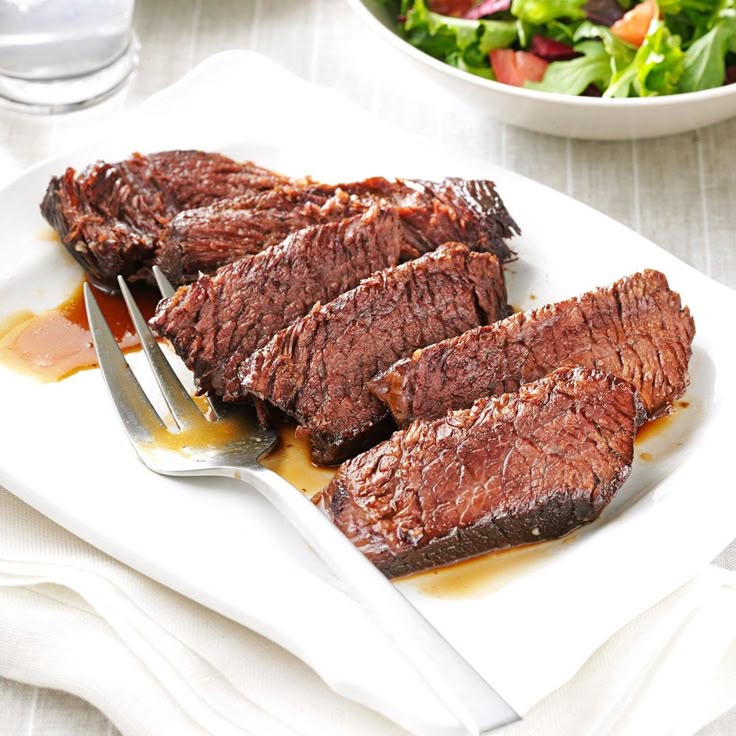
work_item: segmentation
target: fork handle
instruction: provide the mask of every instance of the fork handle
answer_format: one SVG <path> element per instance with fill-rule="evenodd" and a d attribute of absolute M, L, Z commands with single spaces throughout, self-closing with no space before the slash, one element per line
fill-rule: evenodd
<path fill-rule="evenodd" d="M 389 636 L 469 733 L 474 735 L 487 733 L 519 719 L 518 715 L 501 697 L 400 592 L 307 497 L 274 472 L 260 466 L 238 469 L 236 477 L 251 484 L 261 493 L 286 517 Z"/>

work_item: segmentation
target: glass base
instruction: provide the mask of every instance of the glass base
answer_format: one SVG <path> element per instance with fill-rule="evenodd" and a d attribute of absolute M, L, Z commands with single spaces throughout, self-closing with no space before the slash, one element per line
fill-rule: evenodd
<path fill-rule="evenodd" d="M 4 101 L 24 111 L 42 113 L 57 113 L 75 110 L 96 104 L 118 90 L 129 77 L 137 65 L 139 45 L 134 34 L 125 52 L 109 65 L 91 74 L 59 80 L 26 80 L 0 74 L 0 101 Z"/>

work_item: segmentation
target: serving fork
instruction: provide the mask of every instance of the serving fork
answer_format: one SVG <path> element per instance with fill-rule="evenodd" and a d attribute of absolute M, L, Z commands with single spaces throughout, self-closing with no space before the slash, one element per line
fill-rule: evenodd
<path fill-rule="evenodd" d="M 520 717 L 376 567 L 342 533 L 319 508 L 291 484 L 258 462 L 278 444 L 278 434 L 261 426 L 243 410 L 227 409 L 211 398 L 211 410 L 205 415 L 180 381 L 148 327 L 122 277 L 118 277 L 120 288 L 146 357 L 171 414 L 175 429 L 169 428 L 146 395 L 121 352 L 87 283 L 84 287 L 87 314 L 100 369 L 127 434 L 141 461 L 154 472 L 174 476 L 222 476 L 241 480 L 259 492 L 285 516 L 405 656 L 439 698 L 470 734 L 485 734 L 516 720 Z M 154 270 L 162 296 L 171 296 L 173 289 L 159 269 Z"/>

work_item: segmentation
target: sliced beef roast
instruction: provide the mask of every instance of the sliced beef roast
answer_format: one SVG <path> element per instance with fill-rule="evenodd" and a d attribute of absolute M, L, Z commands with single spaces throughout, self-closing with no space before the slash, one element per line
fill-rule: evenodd
<path fill-rule="evenodd" d="M 476 401 L 470 409 L 457 410 L 436 421 L 419 420 L 381 444 L 344 464 L 318 501 L 341 530 L 388 576 L 400 575 L 453 562 L 493 550 L 556 538 L 596 518 L 630 474 L 639 405 L 633 386 L 604 372 L 582 368 L 560 369 L 542 380 L 522 386 L 519 392 Z"/>
<path fill-rule="evenodd" d="M 370 383 L 370 390 L 387 404 L 398 424 L 403 427 L 416 418 L 437 418 L 450 409 L 469 407 L 477 398 L 516 390 L 521 384 L 540 378 L 558 367 L 579 365 L 608 371 L 632 383 L 640 393 L 647 418 L 665 414 L 675 399 L 682 395 L 689 382 L 688 365 L 695 328 L 688 307 L 683 308 L 678 294 L 670 290 L 665 276 L 658 271 L 646 270 L 615 282 L 612 286 L 595 290 L 578 297 L 520 314 L 428 347 L 397 363 Z"/>
<path fill-rule="evenodd" d="M 52 178 L 41 206 L 42 214 L 58 233 L 67 248 L 98 285 L 115 289 L 118 273 L 131 280 L 147 279 L 154 248 L 159 236 L 172 217 L 181 210 L 206 206 L 220 199 L 267 188 L 286 182 L 286 178 L 250 163 L 241 164 L 219 154 L 194 151 L 167 151 L 148 155 L 134 154 L 130 159 L 115 163 L 98 162 L 79 173 L 70 167 L 63 176 Z"/>
<path fill-rule="evenodd" d="M 383 206 L 395 207 L 406 230 L 406 235 L 419 253 L 425 253 L 448 241 L 461 241 L 474 250 L 494 252 L 503 262 L 513 255 L 506 242 L 518 229 L 490 181 L 467 181 L 451 178 L 438 183 L 371 178 L 364 181 L 334 185 L 319 184 L 311 181 L 290 182 L 265 191 L 251 193 L 206 207 L 182 212 L 175 217 L 161 238 L 156 255 L 156 262 L 173 283 L 184 283 L 195 279 L 200 271 L 209 272 L 242 256 L 256 253 L 280 241 L 290 233 L 307 226 L 337 221 L 363 212 L 378 202 Z"/>
<path fill-rule="evenodd" d="M 405 238 L 397 216 L 391 209 L 381 213 L 375 206 L 365 214 L 334 223 L 306 228 L 295 233 L 278 245 L 225 266 L 211 276 L 203 276 L 193 284 L 179 288 L 172 298 L 161 303 L 151 323 L 155 332 L 171 341 L 176 351 L 194 373 L 200 389 L 215 392 L 230 401 L 242 398 L 237 368 L 248 356 L 267 342 L 277 332 L 308 312 L 318 302 L 327 302 L 358 285 L 361 279 L 399 262 L 400 256 L 417 255 Z"/>
<path fill-rule="evenodd" d="M 377 273 L 328 304 L 318 307 L 280 332 L 240 367 L 243 389 L 295 418 L 309 434 L 313 458 L 319 463 L 334 464 L 364 448 L 369 443 L 384 435 L 389 426 L 387 409 L 364 385 L 371 377 L 414 349 L 504 317 L 507 313 L 505 288 L 498 260 L 492 254 L 470 252 L 464 245 L 453 243 L 403 265 Z"/>

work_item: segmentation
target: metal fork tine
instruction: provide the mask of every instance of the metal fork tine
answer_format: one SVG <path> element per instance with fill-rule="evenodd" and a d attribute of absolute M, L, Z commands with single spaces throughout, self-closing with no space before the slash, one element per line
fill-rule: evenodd
<path fill-rule="evenodd" d="M 143 441 L 152 441 L 157 431 L 166 430 L 165 426 L 134 375 L 109 328 L 88 284 L 84 283 L 84 295 L 87 315 L 91 333 L 100 368 L 112 399 L 120 416 L 126 431 L 134 444 Z"/>
<path fill-rule="evenodd" d="M 170 298 L 175 293 L 175 289 L 173 286 L 164 274 L 158 265 L 153 266 L 153 273 L 160 292 L 163 298 Z"/>
<path fill-rule="evenodd" d="M 167 278 L 159 266 L 155 265 L 153 268 L 153 272 L 159 291 L 164 299 L 169 298 L 177 291 Z M 225 408 L 215 396 L 207 394 L 206 396 L 213 418 L 220 418 L 225 415 Z"/>
<path fill-rule="evenodd" d="M 118 275 L 118 283 L 142 346 L 157 382 L 173 416 L 180 428 L 200 422 L 204 420 L 204 416 L 183 385 L 158 345 L 134 300 L 131 293 L 122 277 Z"/>

